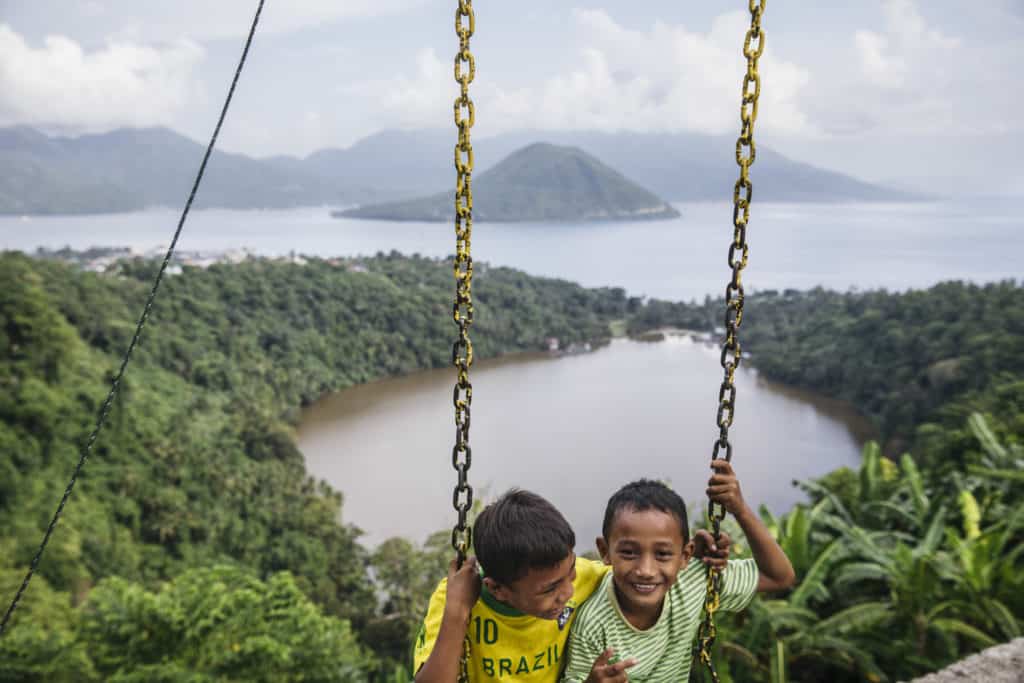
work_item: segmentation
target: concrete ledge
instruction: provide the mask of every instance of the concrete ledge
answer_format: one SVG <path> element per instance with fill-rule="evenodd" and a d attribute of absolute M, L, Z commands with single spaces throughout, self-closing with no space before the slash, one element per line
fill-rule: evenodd
<path fill-rule="evenodd" d="M 965 683 L 969 682 L 1000 683 L 1024 683 L 1024 638 L 1017 638 L 1011 642 L 990 648 L 956 663 L 941 671 L 916 679 L 910 683 Z"/>

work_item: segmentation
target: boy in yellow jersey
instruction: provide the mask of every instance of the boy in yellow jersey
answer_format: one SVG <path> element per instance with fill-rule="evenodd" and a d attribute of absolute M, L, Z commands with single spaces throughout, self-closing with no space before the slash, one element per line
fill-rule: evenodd
<path fill-rule="evenodd" d="M 475 522 L 474 543 L 477 559 L 469 558 L 457 572 L 453 564 L 433 594 L 414 649 L 414 666 L 416 683 L 454 683 L 459 676 L 461 655 L 467 646 L 467 672 L 471 681 L 507 680 L 555 683 L 561 674 L 569 630 L 579 607 L 594 591 L 609 568 L 598 562 L 575 557 L 575 534 L 560 512 L 544 498 L 526 491 L 512 490 L 484 509 Z M 728 548 L 723 544 L 716 552 L 708 553 L 705 562 L 722 566 Z"/>

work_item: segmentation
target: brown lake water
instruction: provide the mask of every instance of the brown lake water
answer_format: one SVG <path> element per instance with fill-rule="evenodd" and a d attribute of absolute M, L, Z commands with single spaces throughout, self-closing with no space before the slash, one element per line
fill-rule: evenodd
<path fill-rule="evenodd" d="M 592 353 L 555 358 L 541 353 L 475 363 L 472 374 L 474 397 L 470 441 L 474 454 L 469 478 L 477 496 L 489 501 L 513 485 L 535 491 L 556 503 L 576 530 L 581 551 L 592 547 L 608 497 L 622 484 L 640 477 L 668 480 L 695 510 L 702 506 L 715 427 L 716 402 L 721 373 L 716 349 L 681 335 L 652 344 L 621 339 Z M 450 464 L 454 430 L 451 400 L 454 370 L 444 369 L 375 382 L 328 396 L 307 409 L 298 428 L 298 443 L 312 475 L 326 480 L 344 494 L 343 521 L 362 527 L 368 547 L 396 534 L 418 541 L 454 522 L 451 499 L 456 475 Z M 862 442 L 871 436 L 869 425 L 846 406 L 764 381 L 751 369 L 737 373 L 738 405 L 731 436 L 735 448 L 733 461 L 747 501 L 782 513 L 804 496 L 791 481 L 819 476 L 843 465 L 858 466 Z"/>

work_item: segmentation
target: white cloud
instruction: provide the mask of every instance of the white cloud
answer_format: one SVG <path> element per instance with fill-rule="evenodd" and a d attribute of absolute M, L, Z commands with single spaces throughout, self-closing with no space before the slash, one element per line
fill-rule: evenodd
<path fill-rule="evenodd" d="M 860 55 L 862 73 L 869 82 L 884 87 L 898 87 L 903 84 L 907 70 L 906 62 L 900 57 L 887 54 L 888 42 L 884 36 L 871 31 L 862 30 L 856 32 L 854 38 L 857 49 Z"/>
<path fill-rule="evenodd" d="M 946 55 L 960 46 L 960 40 L 947 37 L 937 30 L 929 28 L 912 0 L 885 0 L 883 6 L 887 27 L 886 36 L 866 29 L 855 32 L 855 43 L 859 54 L 862 73 L 869 83 L 887 88 L 904 86 L 909 72 L 908 63 L 912 60 L 919 69 L 928 58 L 937 56 L 940 63 Z"/>
<path fill-rule="evenodd" d="M 936 28 L 922 12 L 920 3 L 910 0 L 882 0 L 884 23 L 881 29 L 861 29 L 854 32 L 852 46 L 855 70 L 841 68 L 841 59 L 821 62 L 814 74 L 815 101 L 808 105 L 827 131 L 837 135 L 898 134 L 917 137 L 929 135 L 981 135 L 1004 132 L 1020 125 L 1015 117 L 1007 117 L 1006 112 L 1018 110 L 1022 102 L 1021 90 L 1000 82 L 1021 56 L 1021 49 L 980 40 L 968 45 L 962 37 L 950 35 Z"/>
<path fill-rule="evenodd" d="M 685 26 L 657 22 L 648 30 L 639 31 L 626 29 L 601 10 L 577 10 L 576 21 L 586 44 L 580 65 L 568 73 L 555 76 L 544 84 L 531 124 L 554 123 L 556 127 L 650 130 L 689 130 L 713 133 L 730 133 L 738 130 L 740 85 L 746 66 L 740 50 L 750 16 L 739 12 L 720 15 L 706 34 L 689 31 Z M 797 65 L 776 59 L 768 49 L 760 61 L 760 73 L 765 84 L 760 97 L 761 126 L 792 131 L 802 129 L 807 121 L 797 105 L 796 96 L 807 80 L 807 73 Z"/>
<path fill-rule="evenodd" d="M 266 11 L 267 27 L 268 31 L 288 31 L 356 17 L 365 17 L 395 14 L 423 4 L 424 0 L 290 0 L 286 3 L 268 3 Z M 194 4 L 200 11 L 209 6 L 208 0 L 194 0 L 188 4 Z M 253 1 L 239 3 L 244 7 L 253 7 Z"/>
<path fill-rule="evenodd" d="M 140 126 L 171 123 L 186 103 L 192 70 L 203 59 L 204 51 L 192 42 L 182 41 L 163 47 L 146 46 L 125 42 L 112 42 L 103 48 L 88 53 L 75 41 L 63 36 L 48 36 L 40 47 L 33 47 L 7 25 L 0 24 L 0 125 L 23 123 L 48 127 L 69 127 L 79 130 L 99 130 L 122 125 Z"/>
<path fill-rule="evenodd" d="M 535 85 L 513 87 L 479 78 L 471 85 L 471 95 L 486 119 L 483 123 L 487 133 L 526 128 L 666 131 L 691 130 L 712 133 L 738 132 L 740 88 L 746 64 L 741 52 L 748 16 L 740 13 L 721 15 L 706 34 L 688 31 L 684 26 L 655 22 L 648 30 L 627 30 L 603 10 L 576 10 L 572 28 L 582 44 L 574 64 L 558 69 L 547 79 Z M 450 61 L 441 62 L 434 50 L 427 49 L 417 56 L 415 74 L 368 81 L 345 88 L 347 94 L 371 99 L 384 127 L 391 125 L 406 127 L 448 125 L 452 115 L 451 103 L 457 91 Z M 761 96 L 759 121 L 763 126 L 793 132 L 806 128 L 807 120 L 798 103 L 798 94 L 809 78 L 800 66 L 775 58 L 768 50 L 761 59 L 761 74 L 766 83 Z"/>
<path fill-rule="evenodd" d="M 339 92 L 349 98 L 355 98 L 368 104 L 369 113 L 378 120 L 372 122 L 380 128 L 396 127 L 401 128 L 437 127 L 451 121 L 453 116 L 452 104 L 458 89 L 453 76 L 454 61 L 442 62 L 433 48 L 423 48 L 416 53 L 414 75 L 398 74 L 389 78 L 361 81 L 339 87 Z M 471 92 L 476 84 L 471 84 Z"/>
<path fill-rule="evenodd" d="M 117 36 L 148 42 L 181 39 L 199 40 L 231 38 L 245 35 L 248 31 L 259 0 L 179 0 L 175 2 L 140 2 L 136 0 L 105 0 L 91 3 L 97 11 L 122 26 Z M 353 18 L 396 14 L 422 4 L 427 0 L 289 0 L 282 2 L 272 0 L 265 3 L 260 21 L 259 34 L 285 33 Z"/>

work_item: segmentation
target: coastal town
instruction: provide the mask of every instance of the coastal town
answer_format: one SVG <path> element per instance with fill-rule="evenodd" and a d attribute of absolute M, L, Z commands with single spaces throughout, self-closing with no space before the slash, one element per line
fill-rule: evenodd
<path fill-rule="evenodd" d="M 130 247 L 93 247 L 83 250 L 74 250 L 69 247 L 57 249 L 38 248 L 33 254 L 36 258 L 61 261 L 75 266 L 85 271 L 101 274 L 117 274 L 117 264 L 123 261 L 137 259 L 153 261 L 160 261 L 166 256 L 167 245 L 159 245 L 147 250 L 141 250 Z M 307 258 L 293 251 L 281 256 L 262 256 L 245 247 L 221 251 L 175 251 L 166 270 L 167 275 L 179 275 L 188 267 L 204 269 L 217 264 L 236 264 L 251 260 L 262 260 L 299 265 L 304 265 L 308 262 Z M 366 272 L 366 267 L 356 258 L 332 258 L 325 261 L 332 266 L 345 268 L 351 272 Z"/>

